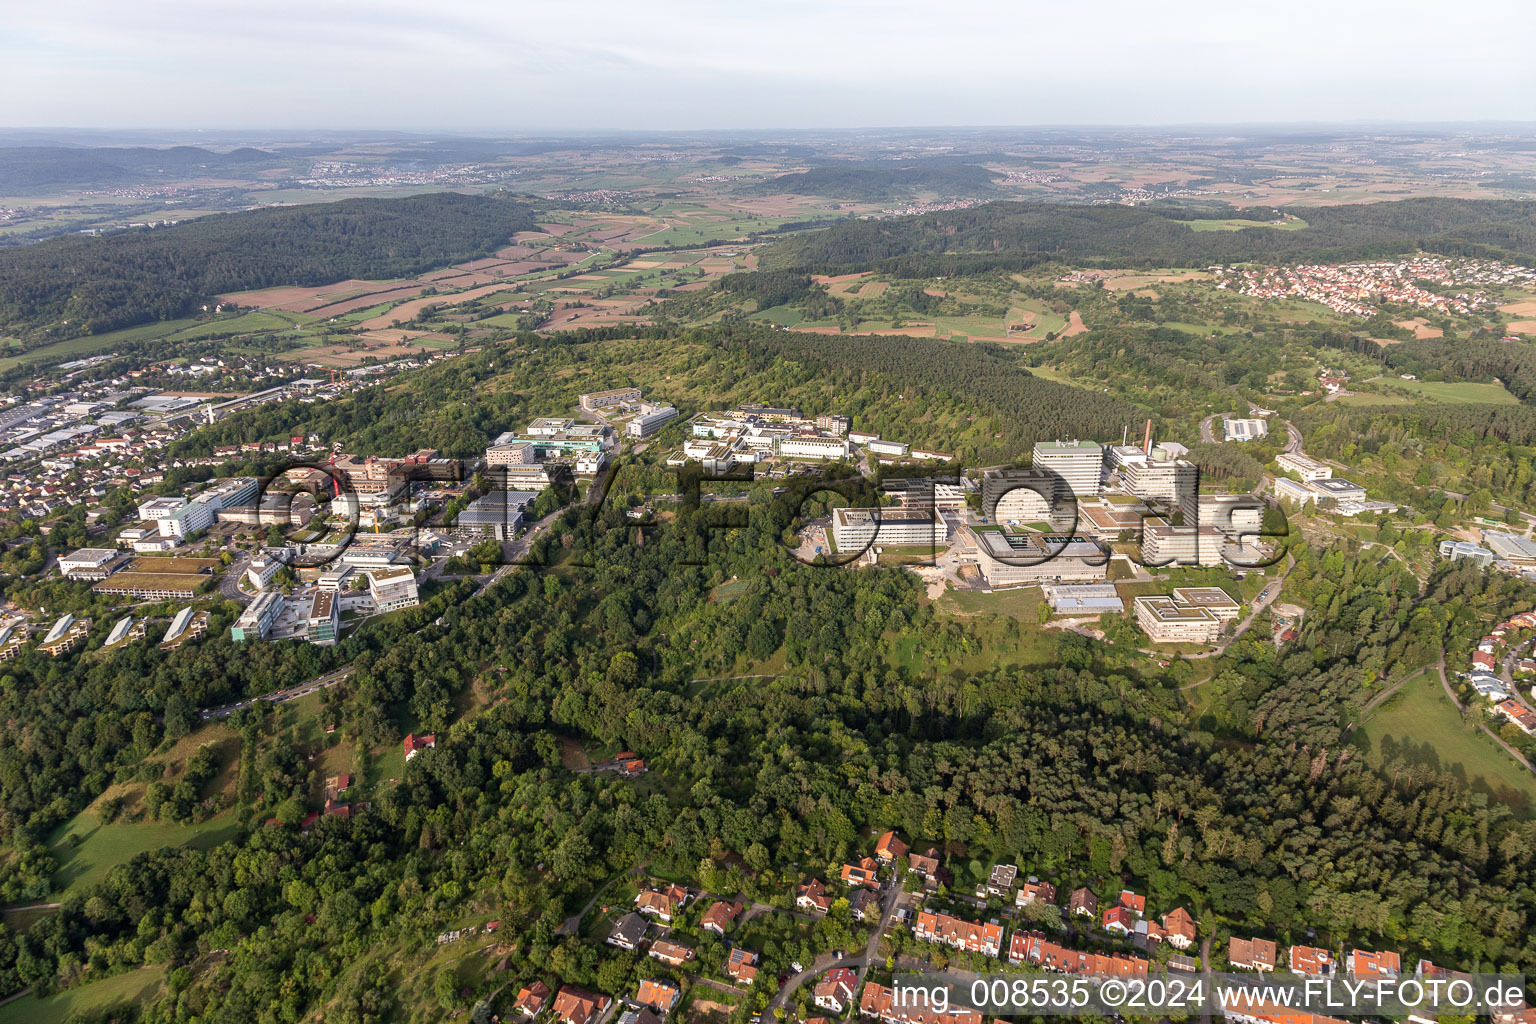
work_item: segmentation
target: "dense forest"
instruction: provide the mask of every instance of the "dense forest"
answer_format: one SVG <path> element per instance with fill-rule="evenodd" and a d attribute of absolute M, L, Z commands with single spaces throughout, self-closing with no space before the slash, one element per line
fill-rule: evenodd
<path fill-rule="evenodd" d="M 526 207 L 492 197 L 440 193 L 401 199 L 353 199 L 334 203 L 273 208 L 204 217 L 163 228 L 134 230 L 102 237 L 58 238 L 34 245 L 0 250 L 0 324 L 37 329 L 31 340 L 52 340 L 185 315 L 220 293 L 281 285 L 322 285 L 351 277 L 384 278 L 412 275 L 456 261 L 484 256 L 507 244 L 512 234 L 534 227 Z"/>
<path fill-rule="evenodd" d="M 885 260 L 917 254 L 995 254 L 1015 259 L 1026 254 L 1048 254 L 1065 261 L 1134 266 L 1196 266 L 1252 260 L 1272 261 L 1377 257 L 1423 249 L 1448 254 L 1496 257 L 1524 263 L 1536 262 L 1536 227 L 1527 204 L 1516 201 L 1413 199 L 1404 201 L 1285 210 L 1307 220 L 1308 227 L 1296 231 L 1254 226 L 1234 231 L 1193 231 L 1189 219 L 1220 217 L 1221 211 L 1164 210 L 1154 206 L 1076 206 L 1000 201 L 973 208 L 895 219 L 852 221 L 776 243 L 764 256 L 764 266 L 815 270 L 874 266 Z M 1227 208 L 1225 217 L 1245 217 L 1249 211 Z"/>

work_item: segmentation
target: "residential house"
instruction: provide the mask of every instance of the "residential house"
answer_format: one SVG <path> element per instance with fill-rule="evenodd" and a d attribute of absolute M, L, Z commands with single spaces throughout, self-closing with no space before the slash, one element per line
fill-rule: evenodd
<path fill-rule="evenodd" d="M 895 831 L 887 831 L 878 838 L 875 850 L 875 858 L 883 864 L 889 864 L 908 853 L 909 847 L 897 837 Z"/>
<path fill-rule="evenodd" d="M 669 1013 L 676 1005 L 680 997 L 680 988 L 663 981 L 644 979 L 640 985 L 634 1002 L 650 1008 L 663 1015 Z"/>
<path fill-rule="evenodd" d="M 1069 898 L 1068 909 L 1069 915 L 1077 915 L 1086 916 L 1093 919 L 1098 917 L 1098 903 L 1096 895 L 1090 890 L 1085 887 L 1073 891 Z"/>
<path fill-rule="evenodd" d="M 648 928 L 647 920 L 638 913 L 630 913 L 623 916 L 612 928 L 606 940 L 608 944 L 627 950 L 635 950 L 639 948 Z"/>
<path fill-rule="evenodd" d="M 870 982 L 865 986 L 860 998 L 859 1009 L 861 1015 L 880 1021 L 884 1024 L 982 1024 L 982 1015 L 975 1010 L 950 1004 L 943 1012 L 922 1007 L 904 998 L 899 1004 L 896 1000 L 892 989 Z"/>
<path fill-rule="evenodd" d="M 628 1007 L 622 1010 L 616 1018 L 616 1024 L 662 1024 L 662 1018 L 649 1008 L 650 1007 Z"/>
<path fill-rule="evenodd" d="M 939 870 L 939 861 L 936 855 L 936 849 L 931 848 L 924 854 L 910 854 L 909 859 L 909 868 L 912 872 L 930 880 L 934 880 Z"/>
<path fill-rule="evenodd" d="M 845 864 L 841 870 L 841 878 L 844 884 L 851 887 L 856 886 L 862 886 L 869 889 L 875 889 L 879 888 L 878 869 L 878 863 L 871 858 L 866 857 L 861 859 L 855 864 Z"/>
<path fill-rule="evenodd" d="M 1234 936 L 1229 941 L 1228 961 L 1231 967 L 1265 972 L 1274 971 L 1277 960 L 1277 947 L 1273 941 L 1261 938 L 1245 939 Z"/>
<path fill-rule="evenodd" d="M 1008 959 L 1014 964 L 1030 963 L 1048 970 L 1084 974 L 1129 976 L 1146 975 L 1149 970 L 1149 960 L 1127 954 L 1099 954 L 1073 950 L 1048 940 L 1043 933 L 1016 930 L 1010 938 Z"/>
<path fill-rule="evenodd" d="M 728 901 L 717 901 L 710 906 L 703 915 L 701 922 L 701 928 L 723 936 L 729 927 L 741 912 L 743 908 L 741 904 Z"/>
<path fill-rule="evenodd" d="M 674 884 L 670 884 L 661 889 L 642 890 L 637 896 L 636 902 L 639 912 L 669 923 L 685 904 L 688 896 L 687 888 Z"/>
<path fill-rule="evenodd" d="M 1122 890 L 1118 898 L 1118 905 L 1132 912 L 1138 917 L 1143 916 L 1145 911 L 1145 897 L 1136 894 L 1128 890 Z"/>
<path fill-rule="evenodd" d="M 1389 951 L 1381 952 L 1373 952 L 1356 949 L 1349 954 L 1349 973 L 1358 978 L 1396 978 L 1401 972 L 1401 961 L 1398 953 Z"/>
<path fill-rule="evenodd" d="M 849 897 L 850 909 L 855 920 L 874 922 L 879 921 L 882 911 L 882 906 L 879 895 L 874 891 L 867 889 L 860 889 Z"/>
<path fill-rule="evenodd" d="M 648 955 L 668 965 L 677 967 L 694 959 L 696 953 L 692 948 L 685 945 L 667 940 L 659 939 L 653 942 Z"/>
<path fill-rule="evenodd" d="M 1123 906 L 1117 905 L 1104 910 L 1100 922 L 1102 930 L 1110 934 L 1124 938 L 1129 936 L 1135 931 L 1138 920 L 1135 914 Z"/>
<path fill-rule="evenodd" d="M 527 1018 L 531 1018 L 537 1015 L 544 1007 L 550 994 L 550 988 L 541 981 L 535 981 L 519 990 L 512 1009 L 520 1015 Z"/>
<path fill-rule="evenodd" d="M 839 1015 L 843 1013 L 852 1002 L 858 983 L 857 975 L 853 970 L 846 968 L 836 968 L 827 972 L 813 989 L 812 998 L 815 1005 Z"/>
<path fill-rule="evenodd" d="M 995 921 L 983 924 L 969 922 L 940 913 L 922 911 L 917 914 L 913 932 L 920 940 L 942 943 L 950 947 L 994 957 L 1000 956 L 1003 933 L 1002 925 Z"/>
<path fill-rule="evenodd" d="M 435 734 L 426 734 L 422 735 L 408 734 L 403 743 L 404 758 L 408 762 L 423 750 L 435 748 Z"/>
<path fill-rule="evenodd" d="M 1175 949 L 1186 950 L 1193 944 L 1197 935 L 1196 923 L 1190 914 L 1182 908 L 1177 908 L 1162 917 L 1162 926 L 1164 937 Z"/>
<path fill-rule="evenodd" d="M 813 879 L 798 887 L 796 895 L 796 906 L 801 910 L 814 913 L 826 913 L 830 908 L 833 899 L 827 892 L 823 883 L 818 879 Z"/>
<path fill-rule="evenodd" d="M 553 1006 L 554 1018 L 564 1024 L 591 1024 L 607 1009 L 611 1002 L 611 998 L 605 995 L 590 993 L 576 986 L 564 985 L 554 997 Z"/>
<path fill-rule="evenodd" d="M 1478 650 L 1471 655 L 1471 664 L 1474 669 L 1480 669 L 1490 673 L 1496 671 L 1497 663 L 1495 656 L 1489 652 Z"/>
<path fill-rule="evenodd" d="M 740 947 L 734 947 L 725 966 L 726 975 L 738 984 L 749 985 L 753 983 L 758 971 L 759 957 L 757 953 Z"/>
<path fill-rule="evenodd" d="M 1040 881 L 1032 876 L 1018 890 L 1015 899 L 1016 906 L 1020 907 L 1038 902 L 1054 904 L 1057 898 L 1057 892 L 1054 885 L 1048 882 Z"/>
<path fill-rule="evenodd" d="M 1315 947 L 1301 946 L 1292 946 L 1289 950 L 1290 973 L 1304 975 L 1330 975 L 1335 973 L 1336 967 L 1332 954 L 1327 950 Z"/>
<path fill-rule="evenodd" d="M 1005 899 L 1011 898 L 1018 871 L 1018 866 L 1009 864 L 993 865 L 987 881 L 977 888 L 977 897 L 984 899 L 990 897 Z"/>

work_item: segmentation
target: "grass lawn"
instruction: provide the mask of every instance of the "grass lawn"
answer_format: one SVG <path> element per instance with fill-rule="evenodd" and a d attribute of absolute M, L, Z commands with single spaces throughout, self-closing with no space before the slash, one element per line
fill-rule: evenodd
<path fill-rule="evenodd" d="M 58 1024 L 77 1013 L 94 1017 L 114 1007 L 142 1001 L 159 988 L 165 973 L 164 967 L 151 967 L 132 971 L 93 982 L 42 998 L 26 996 L 0 1007 L 0 1024 Z"/>
<path fill-rule="evenodd" d="M 1519 404 L 1519 399 L 1498 383 L 1408 381 L 1397 378 L 1374 378 L 1372 382 L 1382 382 L 1394 387 L 1418 393 L 1436 401 L 1454 403 Z"/>
<path fill-rule="evenodd" d="M 1193 220 L 1188 222 L 1191 229 L 1198 232 L 1209 231 L 1233 231 L 1248 228 L 1270 228 L 1276 230 L 1300 230 L 1308 227 L 1308 223 L 1299 218 L 1291 217 L 1279 222 L 1263 221 L 1235 218 L 1215 220 Z"/>
<path fill-rule="evenodd" d="M 166 847 L 194 846 L 204 850 L 234 839 L 239 829 L 233 815 L 227 811 L 201 824 L 187 825 L 161 822 L 123 823 L 104 824 L 89 807 L 59 828 L 50 839 L 49 850 L 60 865 L 54 879 L 55 888 L 61 892 L 76 886 L 85 887 L 104 880 L 113 867 L 126 862 L 137 854 Z M 71 836 L 79 836 L 79 846 L 74 845 Z"/>
<path fill-rule="evenodd" d="M 20 356 L 12 356 L 0 359 L 0 371 L 7 370 L 22 363 L 46 358 L 64 356 L 82 356 L 104 351 L 117 344 L 162 338 L 196 324 L 193 318 L 174 321 L 158 322 L 107 333 L 74 338 L 40 347 Z"/>
<path fill-rule="evenodd" d="M 1473 724 L 1466 724 L 1445 694 L 1436 673 L 1429 671 L 1408 683 L 1356 733 L 1356 741 L 1367 747 L 1371 758 L 1381 764 L 1387 759 L 1382 748 L 1392 746 L 1392 755 L 1415 763 L 1428 762 L 1463 775 L 1474 788 L 1526 812 L 1536 810 L 1536 776 L 1522 769 Z"/>

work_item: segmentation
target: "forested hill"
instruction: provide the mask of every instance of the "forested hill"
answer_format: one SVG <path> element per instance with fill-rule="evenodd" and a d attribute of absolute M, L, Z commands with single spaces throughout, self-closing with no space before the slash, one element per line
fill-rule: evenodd
<path fill-rule="evenodd" d="M 971 454 L 985 464 L 1006 461 L 1038 440 L 1113 436 L 1126 426 L 1139 426 L 1151 413 L 1120 398 L 1036 377 L 1018 363 L 1007 347 L 898 336 L 842 336 L 753 329 L 747 336 L 751 350 L 773 354 L 807 366 L 824 366 L 828 376 L 846 378 L 850 388 L 855 381 L 879 376 L 904 389 L 916 410 L 919 398 L 962 405 L 991 414 L 998 429 L 993 445 L 980 447 Z"/>
<path fill-rule="evenodd" d="M 216 294 L 277 285 L 314 286 L 351 278 L 385 278 L 412 275 L 457 261 L 485 256 L 507 244 L 512 234 L 535 227 L 526 207 L 501 198 L 441 193 L 400 199 L 364 199 L 209 216 L 168 227 L 97 237 L 61 238 L 26 247 L 0 250 L 0 327 L 51 327 L 51 338 L 92 333 L 185 314 Z"/>
<path fill-rule="evenodd" d="M 250 174 L 283 165 L 284 159 L 277 154 L 253 148 L 240 148 L 224 154 L 188 145 L 166 148 L 134 147 L 112 147 L 21 146 L 0 148 L 0 192 L 17 195 L 33 189 L 60 186 L 92 186 L 166 181 L 200 175 Z"/>
<path fill-rule="evenodd" d="M 1434 252 L 1504 258 L 1526 263 L 1536 262 L 1536 215 L 1528 202 L 1444 199 L 1414 200 L 1285 210 L 1307 221 L 1307 227 L 1291 231 L 1268 227 L 1195 231 L 1190 220 L 1244 217 L 1246 211 L 1224 208 L 1196 214 L 1187 209 L 1005 202 L 905 218 L 850 221 L 776 243 L 764 256 L 764 267 L 811 269 L 867 265 L 902 257 L 951 253 L 1044 254 L 1074 262 L 1102 261 L 1116 265 L 1197 266 L 1254 259 L 1277 261 L 1379 257 L 1423 248 Z"/>

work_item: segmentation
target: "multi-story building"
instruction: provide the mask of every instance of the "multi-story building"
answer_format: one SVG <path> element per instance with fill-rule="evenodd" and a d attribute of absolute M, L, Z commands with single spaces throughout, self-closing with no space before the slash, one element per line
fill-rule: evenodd
<path fill-rule="evenodd" d="M 246 578 L 257 591 L 263 591 L 277 573 L 289 560 L 291 553 L 289 549 L 285 548 L 276 551 L 267 550 L 259 553 L 252 558 L 246 570 Z"/>
<path fill-rule="evenodd" d="M 1520 535 L 1484 530 L 1482 539 L 1494 555 L 1514 565 L 1527 565 L 1536 564 L 1536 544 Z"/>
<path fill-rule="evenodd" d="M 1213 614 L 1203 609 L 1180 606 L 1169 597 L 1159 596 L 1142 596 L 1135 599 L 1134 607 L 1138 624 L 1153 643 L 1212 643 L 1220 636 L 1221 623 Z"/>
<path fill-rule="evenodd" d="M 851 424 L 850 418 L 845 416 L 832 414 L 821 414 L 815 417 L 815 425 L 817 429 L 836 436 L 846 436 L 850 430 Z"/>
<path fill-rule="evenodd" d="M 631 403 L 638 403 L 642 397 L 642 389 L 635 387 L 626 387 L 579 395 L 580 408 L 587 411 L 593 411 Z"/>
<path fill-rule="evenodd" d="M 910 445 L 903 442 L 896 442 L 877 438 L 866 443 L 866 449 L 878 455 L 884 455 L 896 457 L 904 457 L 908 455 L 910 450 Z"/>
<path fill-rule="evenodd" d="M 948 481 L 926 478 L 894 479 L 882 481 L 882 493 L 889 497 L 897 506 L 907 508 L 932 508 L 939 511 L 960 511 L 966 507 L 968 494 L 975 489 L 970 479 L 956 478 Z"/>
<path fill-rule="evenodd" d="M 188 502 L 166 515 L 155 521 L 162 537 L 184 540 L 204 531 L 214 523 L 215 510 L 208 502 Z"/>
<path fill-rule="evenodd" d="M 1214 526 L 1173 526 L 1159 516 L 1146 518 L 1143 523 L 1141 547 L 1142 560 L 1149 566 L 1178 565 L 1216 566 L 1222 564 L 1227 538 Z"/>
<path fill-rule="evenodd" d="M 1331 467 L 1300 452 L 1285 452 L 1276 457 L 1276 464 L 1283 470 L 1296 473 L 1304 482 L 1331 478 L 1333 471 Z"/>
<path fill-rule="evenodd" d="M 568 431 L 575 423 L 574 419 L 562 417 L 539 417 L 530 421 L 526 434 L 535 437 L 548 437 L 557 436 Z"/>
<path fill-rule="evenodd" d="M 253 477 L 237 477 L 226 480 L 195 495 L 191 501 L 210 504 L 215 512 L 222 509 L 250 505 L 256 502 L 259 491 L 259 481 Z"/>
<path fill-rule="evenodd" d="M 260 640 L 266 639 L 276 618 L 281 614 L 284 604 L 283 596 L 275 591 L 260 593 L 255 600 L 243 610 L 236 622 L 231 627 L 231 638 L 235 643 L 253 639 Z"/>
<path fill-rule="evenodd" d="M 463 532 L 488 535 L 498 540 L 505 540 L 514 535 L 524 516 L 524 511 L 539 495 L 535 491 L 492 491 L 472 503 L 460 512 L 454 524 L 455 528 Z"/>
<path fill-rule="evenodd" d="M 62 574 L 72 579 L 91 580 L 103 580 L 126 561 L 124 555 L 115 549 L 82 548 L 70 553 L 58 559 L 58 565 Z"/>
<path fill-rule="evenodd" d="M 1146 501 L 1159 502 L 1181 513 L 1185 524 L 1197 523 L 1199 471 L 1195 464 L 1183 459 L 1150 459 L 1142 463 L 1132 463 L 1125 467 L 1122 478 L 1125 489 L 1131 494 Z"/>
<path fill-rule="evenodd" d="M 1245 442 L 1265 437 L 1268 433 L 1268 425 L 1265 420 L 1258 418 L 1229 418 L 1223 420 L 1224 440 L 1231 442 Z"/>
<path fill-rule="evenodd" d="M 833 540 L 839 552 L 855 553 L 873 544 L 896 546 L 940 546 L 947 539 L 947 524 L 933 509 L 897 508 L 878 508 L 844 508 L 835 510 L 833 516 Z"/>
<path fill-rule="evenodd" d="M 1070 513 L 1071 506 L 1058 478 L 1035 469 L 989 469 L 982 473 L 981 485 L 983 514 L 1002 522 L 1024 523 L 1048 520 L 1053 510 L 1062 516 Z"/>
<path fill-rule="evenodd" d="M 1198 496 L 1198 524 L 1213 526 L 1231 541 L 1239 537 L 1253 537 L 1261 528 L 1265 501 L 1254 494 L 1208 494 Z"/>
<path fill-rule="evenodd" d="M 340 602 L 336 594 L 318 590 L 311 599 L 310 606 L 305 616 L 305 633 L 307 641 L 320 645 L 334 645 L 339 637 L 339 618 Z"/>
<path fill-rule="evenodd" d="M 1012 534 L 994 530 L 975 530 L 978 569 L 989 586 L 995 588 L 1046 582 L 1090 582 L 1107 578 L 1108 552 L 1086 537 L 1075 535 L 1037 534 L 1032 533 Z"/>
<path fill-rule="evenodd" d="M 529 440 L 513 440 L 486 448 L 485 459 L 487 466 L 533 465 L 537 462 L 535 444 Z"/>
<path fill-rule="evenodd" d="M 781 457 L 788 458 L 843 459 L 850 455 L 849 441 L 845 438 L 827 437 L 808 435 L 795 435 L 781 439 L 778 445 L 778 452 Z"/>
<path fill-rule="evenodd" d="M 186 501 L 183 497 L 167 496 L 157 496 L 141 503 L 138 508 L 138 515 L 141 520 L 154 521 L 165 518 L 185 506 Z"/>
<path fill-rule="evenodd" d="M 655 433 L 666 423 L 678 416 L 678 411 L 673 407 L 669 405 L 660 407 L 654 411 L 638 415 L 626 425 L 626 435 L 635 438 L 643 438 Z"/>
<path fill-rule="evenodd" d="M 367 572 L 370 594 L 380 614 L 417 606 L 420 604 L 417 583 L 413 572 L 410 568 L 401 566 Z"/>
<path fill-rule="evenodd" d="M 1480 567 L 1486 568 L 1496 560 L 1494 552 L 1471 542 L 1447 539 L 1440 542 L 1438 549 L 1440 556 L 1451 561 L 1469 560 Z"/>
<path fill-rule="evenodd" d="M 1103 465 L 1103 447 L 1096 442 L 1083 440 L 1063 441 L 1036 441 L 1033 451 L 1033 465 L 1037 468 L 1050 469 L 1066 481 L 1074 496 L 1080 498 L 1093 496 L 1098 493 Z"/>
<path fill-rule="evenodd" d="M 969 952 L 980 953 L 994 958 L 1000 956 L 1003 933 L 1002 927 L 996 920 L 985 924 L 968 922 L 942 913 L 920 911 L 915 918 L 914 933 L 919 940 L 942 943 Z"/>

